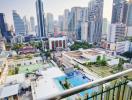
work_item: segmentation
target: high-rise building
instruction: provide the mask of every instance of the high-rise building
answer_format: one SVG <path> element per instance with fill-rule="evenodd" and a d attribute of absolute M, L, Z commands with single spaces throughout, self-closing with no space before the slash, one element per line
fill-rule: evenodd
<path fill-rule="evenodd" d="M 93 1 L 89 2 L 88 9 L 88 41 L 91 43 L 98 43 L 99 44 L 101 40 L 102 30 L 103 16 L 103 5 L 104 1 L 102 0 L 91 0 Z"/>
<path fill-rule="evenodd" d="M 71 10 L 69 19 L 69 23 L 68 28 L 69 28 L 69 32 L 72 32 L 73 34 L 74 36 L 75 34 L 76 40 L 81 40 L 81 26 L 82 12 L 82 8 L 80 7 L 73 7 Z"/>
<path fill-rule="evenodd" d="M 127 15 L 126 17 L 127 14 L 128 4 L 126 0 L 113 0 L 113 3 L 112 16 L 111 22 L 112 24 L 117 23 L 124 23 L 125 24 L 126 23 L 126 19 Z"/>
<path fill-rule="evenodd" d="M 0 38 L 2 38 L 2 34 L 1 29 L 0 27 Z"/>
<path fill-rule="evenodd" d="M 126 22 L 127 26 L 127 36 L 132 36 L 132 0 L 129 0 L 128 4 L 128 8 L 127 19 L 127 24 Z"/>
<path fill-rule="evenodd" d="M 111 24 L 110 27 L 110 31 L 108 35 L 108 40 L 107 41 L 111 43 L 114 43 L 122 41 L 125 39 L 126 25 L 121 23 L 116 23 L 118 24 Z"/>
<path fill-rule="evenodd" d="M 8 26 L 5 20 L 5 15 L 2 13 L 0 13 L 0 35 L 5 38 L 7 42 L 10 42 L 10 40 L 12 36 L 11 37 L 11 33 L 12 32 L 8 31 Z"/>
<path fill-rule="evenodd" d="M 35 32 L 35 21 L 34 17 L 30 17 L 30 23 L 31 31 L 34 32 Z"/>
<path fill-rule="evenodd" d="M 127 26 L 132 26 L 132 0 L 129 0 L 128 7 L 127 22 Z"/>
<path fill-rule="evenodd" d="M 47 34 L 53 34 L 54 32 L 54 21 L 53 14 L 49 13 L 47 13 L 46 22 Z"/>
<path fill-rule="evenodd" d="M 58 36 L 56 35 L 60 34 L 60 29 L 59 22 L 58 21 L 54 21 L 54 36 Z"/>
<path fill-rule="evenodd" d="M 103 23 L 102 30 L 102 34 L 107 34 L 108 30 L 108 22 L 107 18 L 103 18 Z"/>
<path fill-rule="evenodd" d="M 14 10 L 13 11 L 13 18 L 15 31 L 16 35 L 22 34 L 26 34 L 26 30 L 25 27 L 24 22 L 18 13 Z"/>
<path fill-rule="evenodd" d="M 27 35 L 29 33 L 31 29 L 30 28 L 30 24 L 26 17 L 25 15 L 23 18 L 25 29 Z"/>
<path fill-rule="evenodd" d="M 5 15 L 2 13 L 0 13 L 0 24 L 1 34 L 4 38 L 7 32 L 7 28 L 5 22 Z"/>
<path fill-rule="evenodd" d="M 83 41 L 87 41 L 88 39 L 86 38 L 88 38 L 87 34 L 88 36 L 88 22 L 86 21 L 82 21 L 81 24 L 81 40 Z"/>
<path fill-rule="evenodd" d="M 107 39 L 107 37 L 109 26 L 107 18 L 103 18 L 103 22 L 102 31 L 101 41 L 106 41 Z"/>
<path fill-rule="evenodd" d="M 59 19 L 58 17 L 59 22 L 60 32 L 63 32 L 64 30 L 64 17 L 63 16 L 59 16 Z"/>
<path fill-rule="evenodd" d="M 88 9 L 86 6 L 86 8 L 82 8 L 82 14 L 81 18 L 82 16 L 81 21 L 81 40 L 83 41 L 87 41 L 88 39 L 88 22 L 87 21 L 88 17 L 87 19 L 88 15 L 87 13 Z"/>
<path fill-rule="evenodd" d="M 64 12 L 64 31 L 67 32 L 68 32 L 69 17 L 70 13 L 68 9 L 65 9 Z"/>
<path fill-rule="evenodd" d="M 37 16 L 38 30 L 38 37 L 46 37 L 45 28 L 45 22 L 44 13 L 43 4 L 42 0 L 36 0 L 36 10 Z"/>

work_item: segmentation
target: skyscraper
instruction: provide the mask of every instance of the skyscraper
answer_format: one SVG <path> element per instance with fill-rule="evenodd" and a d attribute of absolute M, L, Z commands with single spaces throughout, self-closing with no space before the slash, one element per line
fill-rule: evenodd
<path fill-rule="evenodd" d="M 0 13 L 0 24 L 1 34 L 4 38 L 7 32 L 5 21 L 5 15 L 2 13 Z"/>
<path fill-rule="evenodd" d="M 128 5 L 128 10 L 127 17 L 127 21 L 126 26 L 127 24 L 127 36 L 132 36 L 132 0 L 129 0 Z"/>
<path fill-rule="evenodd" d="M 108 22 L 107 18 L 103 18 L 103 23 L 102 30 L 102 34 L 107 34 L 107 33 L 108 29 L 107 31 L 108 27 Z"/>
<path fill-rule="evenodd" d="M 88 41 L 92 43 L 100 43 L 101 39 L 102 31 L 103 15 L 103 5 L 104 1 L 102 0 L 91 0 L 93 1 L 89 2 L 88 11 Z"/>
<path fill-rule="evenodd" d="M 0 40 L 2 38 L 2 34 L 1 29 L 0 27 Z"/>
<path fill-rule="evenodd" d="M 87 16 L 88 16 L 87 12 L 88 8 L 87 7 L 82 9 L 82 14 L 81 27 L 81 40 L 83 41 L 87 41 L 88 39 L 88 35 L 87 37 L 88 33 L 88 27 Z"/>
<path fill-rule="evenodd" d="M 59 19 L 59 23 L 57 24 L 59 24 L 60 32 L 63 32 L 64 30 L 64 17 L 63 16 L 59 16 L 58 21 Z"/>
<path fill-rule="evenodd" d="M 30 31 L 30 25 L 26 17 L 26 16 L 23 17 L 24 25 L 26 33 L 27 35 Z"/>
<path fill-rule="evenodd" d="M 107 39 L 108 32 L 109 28 L 109 24 L 107 18 L 103 18 L 102 33 L 101 40 L 102 41 L 106 41 Z"/>
<path fill-rule="evenodd" d="M 24 22 L 18 13 L 14 10 L 13 11 L 13 18 L 14 24 L 15 32 L 17 35 L 22 34 L 26 34 L 26 32 Z"/>
<path fill-rule="evenodd" d="M 129 0 L 128 7 L 127 22 L 127 26 L 132 26 L 132 0 Z"/>
<path fill-rule="evenodd" d="M 70 21 L 69 26 L 71 33 L 72 31 L 74 35 L 75 33 L 76 40 L 81 40 L 81 24 L 82 12 L 82 8 L 80 7 L 73 7 L 71 10 L 70 17 Z"/>
<path fill-rule="evenodd" d="M 119 42 L 124 40 L 125 38 L 125 31 L 126 27 L 125 24 L 119 23 L 115 24 L 111 24 L 110 27 L 110 31 L 108 35 L 108 40 L 106 41 L 113 43 Z"/>
<path fill-rule="evenodd" d="M 65 9 L 64 12 L 64 31 L 67 32 L 68 32 L 68 29 L 69 19 L 70 15 L 69 17 L 70 13 L 68 9 Z"/>
<path fill-rule="evenodd" d="M 126 23 L 126 19 L 127 15 L 126 17 L 127 13 L 128 5 L 126 0 L 113 0 L 113 4 L 112 15 L 111 23 L 113 24 L 116 23 L 124 23 L 125 24 Z"/>
<path fill-rule="evenodd" d="M 47 34 L 53 34 L 54 32 L 54 21 L 53 14 L 49 13 L 47 13 L 46 22 L 47 30 Z"/>
<path fill-rule="evenodd" d="M 45 28 L 45 22 L 44 13 L 43 4 L 42 0 L 36 0 L 36 10 L 37 16 L 38 30 L 38 37 L 46 37 Z"/>
<path fill-rule="evenodd" d="M 34 32 L 35 32 L 35 22 L 34 17 L 30 17 L 30 23 L 31 31 Z"/>

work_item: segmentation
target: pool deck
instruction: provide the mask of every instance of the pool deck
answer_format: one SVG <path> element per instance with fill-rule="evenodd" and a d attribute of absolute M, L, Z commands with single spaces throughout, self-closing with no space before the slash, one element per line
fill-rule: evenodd
<path fill-rule="evenodd" d="M 36 83 L 33 83 L 31 86 L 33 90 L 32 95 L 33 93 L 33 99 L 35 100 L 39 100 L 47 96 L 52 95 L 58 93 L 60 93 L 61 92 L 55 82 L 54 79 L 56 77 L 64 76 L 65 75 L 59 68 L 55 67 L 51 68 L 46 69 L 48 70 L 42 71 L 41 72 L 43 76 L 42 78 L 36 81 Z"/>

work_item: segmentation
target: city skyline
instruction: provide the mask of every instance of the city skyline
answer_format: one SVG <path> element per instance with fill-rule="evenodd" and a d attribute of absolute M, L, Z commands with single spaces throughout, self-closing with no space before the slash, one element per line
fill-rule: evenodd
<path fill-rule="evenodd" d="M 27 17 L 29 21 L 30 16 L 33 16 L 35 19 L 35 25 L 37 21 L 36 15 L 35 2 L 37 0 L 30 0 L 26 1 L 26 5 L 24 2 L 24 0 L 12 0 L 12 2 L 10 2 L 6 0 L 0 0 L 1 3 L 0 4 L 1 9 L 0 10 L 1 13 L 5 13 L 6 19 L 6 20 L 10 26 L 11 25 L 13 24 L 12 11 L 13 10 L 17 10 L 17 11 L 20 15 L 22 17 L 27 16 Z M 59 15 L 63 15 L 65 9 L 69 9 L 69 10 L 73 7 L 79 6 L 82 7 L 88 7 L 88 4 L 90 0 L 76 0 L 72 1 L 70 0 L 65 1 L 63 0 L 57 0 L 51 1 L 53 0 L 47 0 L 49 1 L 42 0 L 44 3 L 44 10 L 46 14 L 48 13 L 52 13 L 54 17 L 55 20 L 57 20 Z M 104 12 L 103 17 L 108 19 L 109 23 L 111 21 L 112 5 L 113 0 L 104 0 Z M 69 5 L 65 5 L 66 2 Z M 54 9 L 55 8 L 57 9 Z"/>

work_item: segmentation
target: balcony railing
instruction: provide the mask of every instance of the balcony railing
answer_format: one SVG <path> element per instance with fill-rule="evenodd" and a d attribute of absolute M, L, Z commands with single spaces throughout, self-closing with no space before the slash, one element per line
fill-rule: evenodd
<path fill-rule="evenodd" d="M 132 69 L 131 69 L 124 71 L 107 77 L 84 84 L 70 89 L 64 91 L 58 94 L 55 94 L 41 99 L 46 100 L 58 100 L 62 99 L 69 100 L 132 100 L 132 84 L 131 79 L 128 79 L 127 76 L 128 74 L 132 74 Z M 94 91 L 96 88 L 96 92 L 93 92 L 93 93 L 89 95 L 89 94 L 84 95 L 83 97 L 79 97 L 79 95 L 77 99 L 77 94 L 78 94 L 83 91 L 90 89 L 93 89 L 94 87 Z M 75 97 L 74 99 L 72 98 Z"/>

